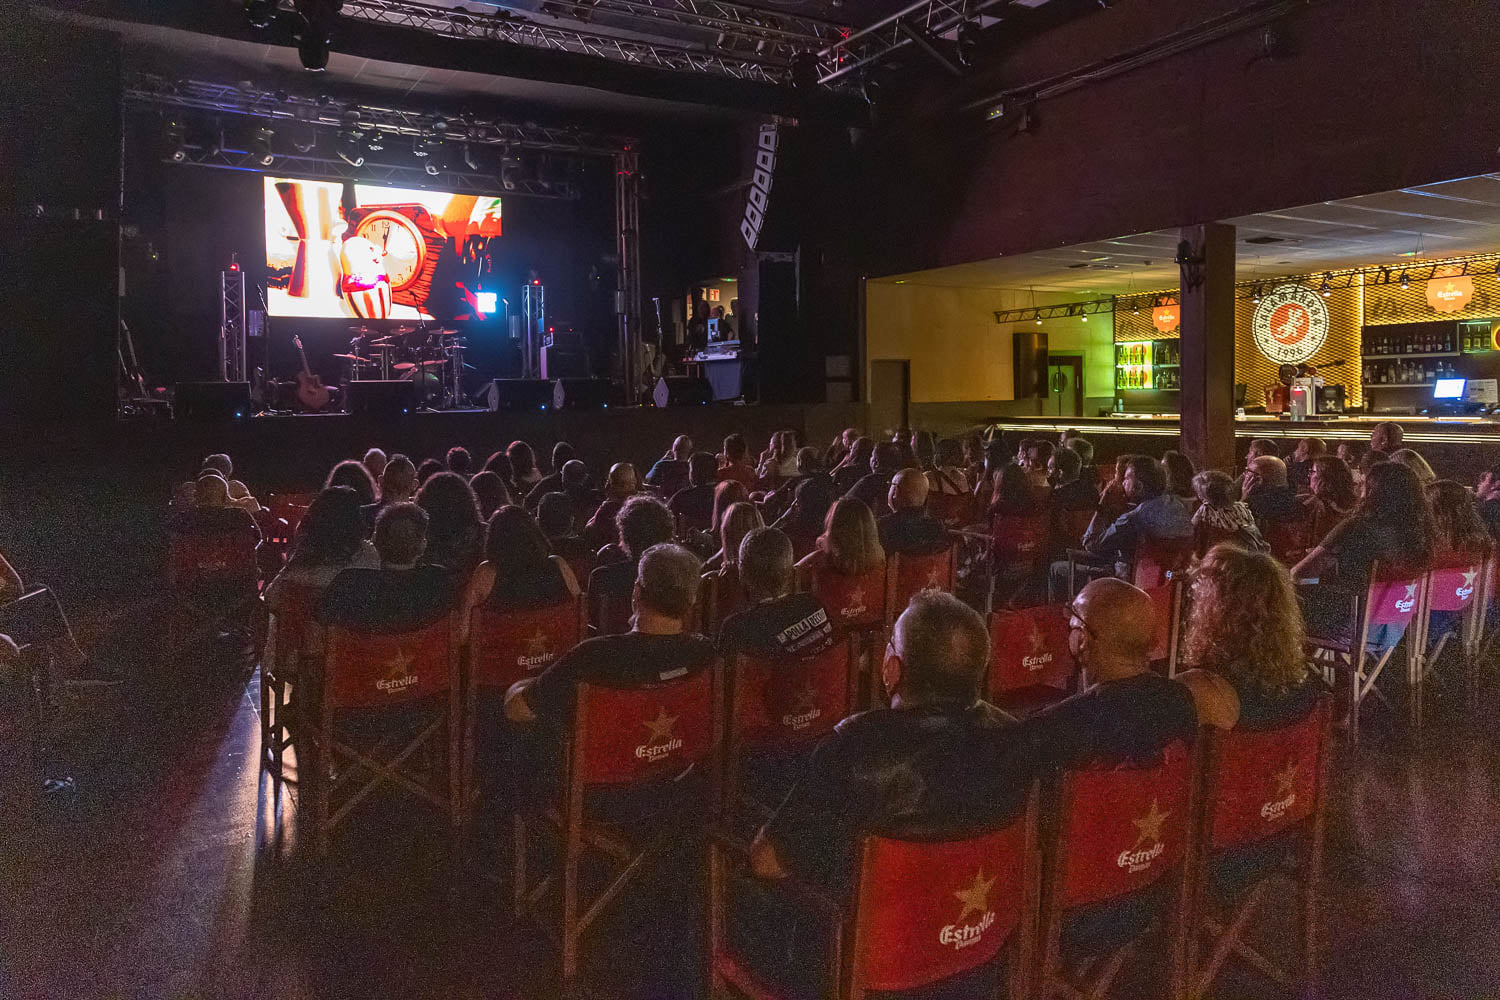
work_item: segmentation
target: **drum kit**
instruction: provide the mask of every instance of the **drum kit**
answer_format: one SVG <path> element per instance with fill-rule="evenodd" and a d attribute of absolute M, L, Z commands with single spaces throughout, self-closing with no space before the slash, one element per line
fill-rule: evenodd
<path fill-rule="evenodd" d="M 346 380 L 409 380 L 417 385 L 420 405 L 425 408 L 455 408 L 465 405 L 467 400 L 462 388 L 463 373 L 475 367 L 463 361 L 468 341 L 454 329 L 429 329 L 422 324 L 415 326 L 398 326 L 386 331 L 361 326 L 350 328 L 355 335 L 351 339 L 348 352 L 333 355 L 345 364 Z"/>

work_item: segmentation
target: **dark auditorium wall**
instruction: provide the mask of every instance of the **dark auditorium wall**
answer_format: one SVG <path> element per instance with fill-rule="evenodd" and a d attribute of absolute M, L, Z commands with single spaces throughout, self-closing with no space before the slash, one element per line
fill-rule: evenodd
<path fill-rule="evenodd" d="M 951 108 L 1010 87 L 1025 87 L 1244 6 L 1247 0 L 1121 0 L 1112 7 L 1061 25 L 1007 52 L 994 70 L 917 96 L 921 126 L 864 147 L 860 214 L 869 223 L 851 248 L 869 274 L 888 274 L 1020 253 L 1500 170 L 1500 94 L 1489 68 L 1500 45 L 1500 20 L 1492 0 L 1341 0 L 1306 4 L 1281 22 L 1295 55 L 1252 62 L 1260 32 L 1239 34 L 1038 103 L 1040 125 L 1032 135 L 990 127 L 980 110 L 953 117 Z"/>

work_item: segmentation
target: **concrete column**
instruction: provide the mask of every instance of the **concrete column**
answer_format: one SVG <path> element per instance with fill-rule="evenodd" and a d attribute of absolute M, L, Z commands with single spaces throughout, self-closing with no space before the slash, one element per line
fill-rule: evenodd
<path fill-rule="evenodd" d="M 1234 408 L 1233 403 L 1235 331 L 1235 226 L 1216 223 L 1181 228 L 1181 280 L 1180 293 L 1181 377 L 1181 450 L 1198 469 L 1218 468 L 1230 472 L 1235 466 Z"/>

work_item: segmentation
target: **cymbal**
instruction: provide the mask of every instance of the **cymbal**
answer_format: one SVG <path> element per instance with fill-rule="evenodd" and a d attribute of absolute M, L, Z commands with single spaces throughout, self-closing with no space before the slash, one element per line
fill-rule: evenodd
<path fill-rule="evenodd" d="M 370 334 L 378 332 L 366 326 L 361 325 L 357 326 L 352 326 L 347 329 L 358 333 L 362 336 L 366 336 Z"/>
<path fill-rule="evenodd" d="M 394 370 L 403 372 L 412 370 L 417 367 L 414 363 L 406 362 L 400 362 L 402 363 L 397 363 L 392 366 Z"/>
<path fill-rule="evenodd" d="M 428 360 L 420 362 L 423 368 L 432 367 L 438 367 L 446 365 L 448 362 L 445 360 Z"/>
<path fill-rule="evenodd" d="M 392 333 L 399 335 L 415 332 L 418 328 L 416 326 L 406 325 L 402 325 L 392 328 Z"/>
<path fill-rule="evenodd" d="M 366 364 L 373 363 L 368 359 L 364 358 L 354 354 L 334 354 L 333 357 L 357 363 Z"/>
<path fill-rule="evenodd" d="M 387 336 L 370 342 L 370 346 L 392 346 L 395 342 L 395 337 Z"/>

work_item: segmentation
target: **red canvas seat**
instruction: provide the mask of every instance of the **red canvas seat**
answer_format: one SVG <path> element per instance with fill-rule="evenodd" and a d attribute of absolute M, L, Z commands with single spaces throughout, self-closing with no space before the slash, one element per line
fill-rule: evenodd
<path fill-rule="evenodd" d="M 555 604 L 529 609 L 499 611 L 482 604 L 473 609 L 469 635 L 471 681 L 476 689 L 505 689 L 521 679 L 539 674 L 584 638 L 584 602 L 581 595 Z"/>
<path fill-rule="evenodd" d="M 1429 571 L 1425 585 L 1428 606 L 1420 619 L 1420 638 L 1415 652 L 1421 657 L 1411 673 L 1415 686 L 1411 699 L 1413 724 L 1420 728 L 1423 722 L 1426 684 L 1431 680 L 1442 680 L 1438 670 L 1450 639 L 1457 642 L 1461 676 L 1460 684 L 1470 705 L 1477 703 L 1478 679 L 1478 648 L 1483 619 L 1482 598 L 1487 562 L 1487 554 L 1478 554 L 1465 559 L 1458 559 Z M 1441 633 L 1433 637 L 1434 613 L 1443 613 Z"/>
<path fill-rule="evenodd" d="M 906 608 L 911 598 L 922 590 L 937 590 L 952 592 L 955 573 L 955 548 L 951 545 L 940 552 L 923 555 L 892 554 L 888 557 L 886 578 L 886 625 L 891 625 Z"/>
<path fill-rule="evenodd" d="M 324 588 L 303 584 L 285 584 L 278 608 L 271 614 L 266 655 L 261 664 L 261 764 L 277 776 L 283 776 L 284 750 L 295 743 L 296 720 L 291 693 L 304 674 L 303 661 L 310 652 L 309 640 L 314 614 Z"/>
<path fill-rule="evenodd" d="M 564 739 L 565 770 L 557 803 L 534 814 L 516 812 L 513 887 L 516 917 L 534 910 L 556 885 L 561 887 L 560 926 L 562 979 L 566 990 L 577 977 L 581 937 L 612 899 L 629 886 L 643 864 L 666 843 L 700 833 L 703 827 L 692 828 L 688 812 L 674 810 L 669 823 L 646 824 L 647 829 L 630 831 L 592 814 L 585 807 L 585 791 L 604 786 L 620 789 L 656 785 L 695 767 L 706 777 L 710 808 L 717 804 L 722 736 L 722 669 L 718 665 L 685 678 L 644 688 L 618 689 L 583 683 L 577 687 L 573 721 Z M 533 826 L 552 833 L 562 842 L 557 870 L 532 884 L 528 874 L 528 839 Z M 580 898 L 579 869 L 587 850 L 612 867 L 605 887 L 591 902 Z"/>
<path fill-rule="evenodd" d="M 1124 940 L 1064 939 L 1064 930 L 1078 919 L 1153 897 L 1161 932 L 1168 997 L 1177 997 L 1183 974 L 1183 915 L 1187 899 L 1186 865 L 1193 829 L 1196 760 L 1189 747 L 1177 742 L 1150 765 L 1095 766 L 1064 772 L 1059 783 L 1054 833 L 1043 844 L 1043 902 L 1040 939 L 1041 959 L 1038 986 L 1041 995 L 1103 997 L 1122 965 L 1147 936 L 1151 927 L 1131 928 Z M 1065 960 L 1065 953 L 1086 956 L 1080 964 Z"/>
<path fill-rule="evenodd" d="M 949 494 L 933 492 L 928 495 L 927 510 L 932 516 L 942 522 L 946 527 L 955 528 L 972 523 L 976 517 L 974 497 L 968 493 Z"/>
<path fill-rule="evenodd" d="M 704 574 L 698 605 L 701 631 L 707 635 L 715 635 L 719 627 L 726 618 L 745 606 L 745 596 L 738 580 L 737 567 L 727 564 L 717 571 Z"/>
<path fill-rule="evenodd" d="M 1005 952 L 1009 997 L 1026 998 L 1033 951 L 1038 882 L 1036 861 L 1037 793 L 1033 788 L 1024 813 L 1005 826 L 960 839 L 919 841 L 869 835 L 861 844 L 858 874 L 851 901 L 846 904 L 791 878 L 777 883 L 779 889 L 813 904 L 828 918 L 829 967 L 823 974 L 838 1000 L 857 1000 L 873 992 L 914 990 L 981 968 Z M 729 949 L 726 922 L 731 844 L 716 840 L 710 863 L 710 939 L 713 994 L 775 1000 L 786 995 Z"/>
<path fill-rule="evenodd" d="M 462 750 L 468 740 L 461 696 L 457 615 L 408 632 L 376 632 L 329 626 L 322 663 L 316 674 L 317 725 L 300 727 L 299 756 L 305 747 L 313 758 L 311 772 L 315 840 L 319 855 L 327 854 L 332 831 L 364 798 L 385 784 L 399 788 L 443 815 L 456 842 L 463 821 Z"/>
<path fill-rule="evenodd" d="M 1168 572 L 1165 583 L 1145 589 L 1153 605 L 1153 643 L 1151 658 L 1153 662 L 1164 666 L 1165 671 L 1169 677 L 1175 674 L 1182 620 L 1182 605 L 1185 583 L 1180 572 Z"/>
<path fill-rule="evenodd" d="M 1314 660 L 1325 668 L 1326 673 L 1343 673 L 1347 676 L 1345 713 L 1350 742 L 1358 742 L 1361 709 L 1365 699 L 1372 694 L 1383 701 L 1387 700 L 1376 686 L 1378 678 L 1401 645 L 1396 636 L 1404 634 L 1413 621 L 1422 622 L 1426 617 L 1426 575 L 1388 572 L 1377 563 L 1372 567 L 1371 580 L 1365 592 L 1350 602 L 1344 619 L 1321 635 L 1309 634 L 1307 642 Z M 1414 652 L 1422 637 L 1416 633 L 1405 644 L 1408 681 L 1412 681 L 1421 657 Z M 1372 630 L 1383 625 L 1387 642 L 1372 649 Z M 1408 695 L 1414 694 L 1415 683 L 1408 683 Z M 1419 715 L 1414 705 L 1411 713 L 1414 719 Z"/>
<path fill-rule="evenodd" d="M 991 649 L 988 688 L 989 701 L 1014 714 L 1025 715 L 1061 700 L 1071 693 L 1076 683 L 1077 669 L 1068 645 L 1068 612 L 1064 606 L 1047 605 L 1016 611 L 994 611 L 990 617 Z"/>
<path fill-rule="evenodd" d="M 885 620 L 886 572 L 884 566 L 879 566 L 863 574 L 847 576 L 828 567 L 805 575 L 803 589 L 815 595 L 823 605 L 836 629 L 848 631 L 872 630 L 883 626 Z"/>
<path fill-rule="evenodd" d="M 1285 986 L 1293 986 L 1296 975 L 1272 962 L 1242 939 L 1259 903 L 1284 880 L 1293 883 L 1301 924 L 1301 996 L 1316 993 L 1318 911 L 1331 748 L 1331 703 L 1325 697 L 1307 717 L 1291 725 L 1273 730 L 1210 732 L 1207 738 L 1202 818 L 1190 864 L 1192 889 L 1187 956 L 1191 996 L 1205 996 L 1226 959 L 1235 954 Z"/>
<path fill-rule="evenodd" d="M 1322 505 L 1315 500 L 1309 503 L 1298 504 L 1297 513 L 1273 519 L 1268 518 L 1261 522 L 1261 530 L 1273 556 L 1287 566 L 1295 565 L 1321 538 L 1313 534 Z"/>
<path fill-rule="evenodd" d="M 169 658 L 175 663 L 187 646 L 209 635 L 223 623 L 247 617 L 258 645 L 264 634 L 264 608 L 257 599 L 261 578 L 257 549 L 260 542 L 258 529 L 250 515 L 237 511 L 238 517 L 227 518 L 223 527 L 185 523 L 168 527 L 167 579 L 171 597 L 168 625 Z"/>

